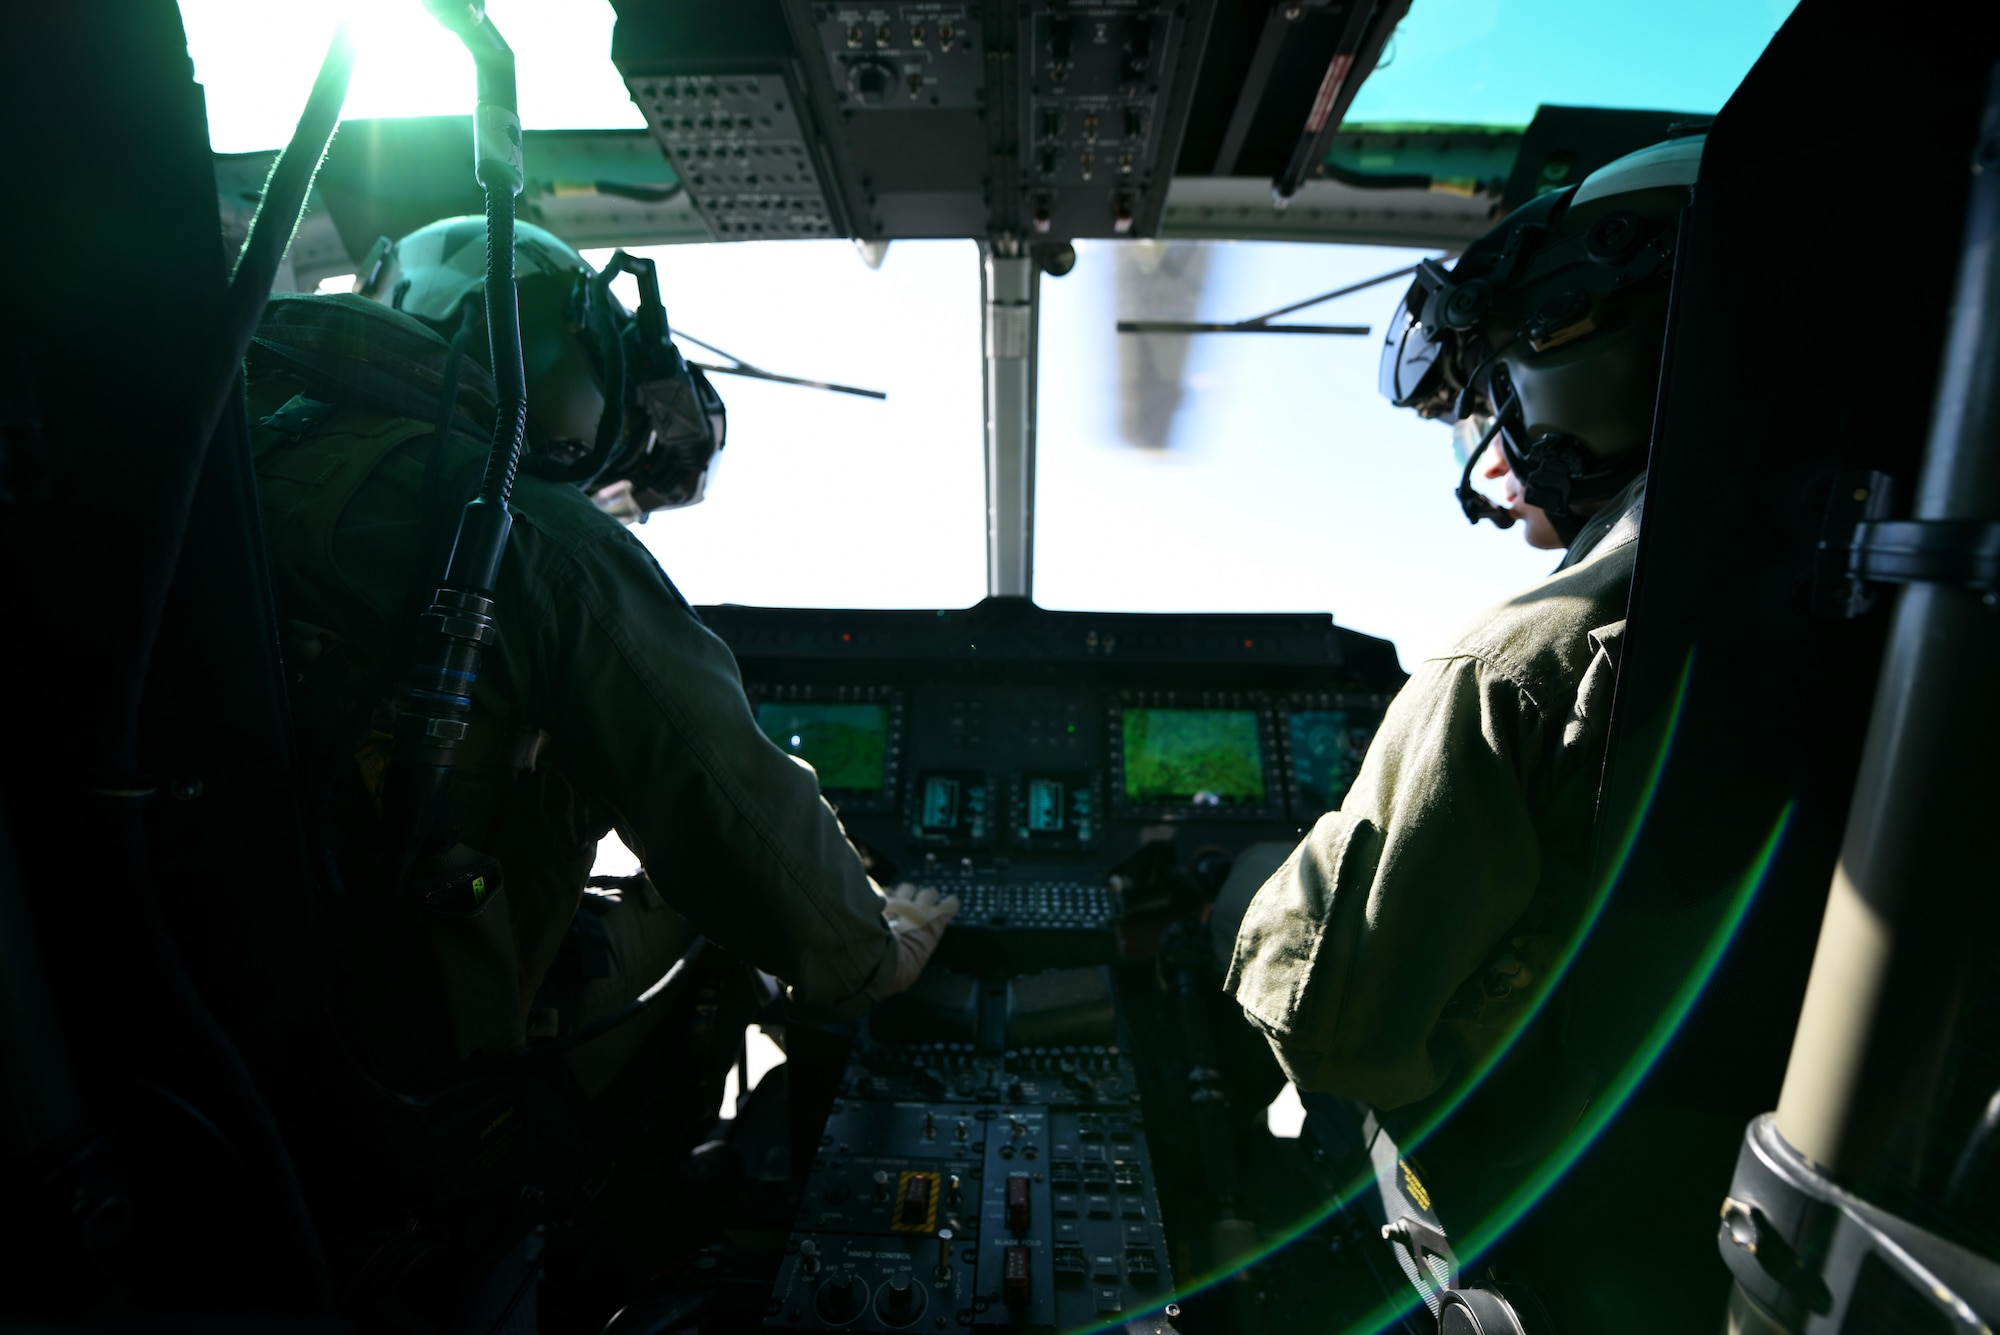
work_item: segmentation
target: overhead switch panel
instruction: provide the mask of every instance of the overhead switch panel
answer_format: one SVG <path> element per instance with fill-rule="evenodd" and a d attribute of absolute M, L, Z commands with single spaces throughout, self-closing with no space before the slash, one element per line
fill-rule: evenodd
<path fill-rule="evenodd" d="M 734 0 L 726 6 L 679 0 L 623 0 L 611 53 L 634 101 L 715 241 L 806 239 L 845 236 L 851 232 L 830 181 L 824 146 L 777 0 Z"/>
<path fill-rule="evenodd" d="M 734 0 L 728 7 L 692 0 L 620 0 L 614 60 L 717 240 L 840 235 L 868 239 L 1013 235 L 1064 238 L 1154 235 L 1162 215 L 1217 0 L 931 0 L 873 4 L 818 0 Z"/>

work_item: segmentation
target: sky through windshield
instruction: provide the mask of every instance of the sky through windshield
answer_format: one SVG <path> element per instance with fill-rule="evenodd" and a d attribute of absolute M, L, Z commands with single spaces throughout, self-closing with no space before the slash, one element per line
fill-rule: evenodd
<path fill-rule="evenodd" d="M 1331 610 L 1343 624 L 1396 640 L 1407 664 L 1442 647 L 1474 611 L 1543 575 L 1552 561 L 1508 534 L 1467 527 L 1450 495 L 1455 473 L 1446 430 L 1389 407 L 1373 390 L 1376 342 L 1399 285 L 1373 289 L 1299 318 L 1372 325 L 1370 339 L 1221 336 L 1120 342 L 1112 321 L 1173 281 L 1175 263 L 1199 267 L 1179 316 L 1234 319 L 1408 263 L 1422 253 L 1371 247 L 1222 243 L 1130 250 L 1094 242 L 1068 278 L 1044 282 L 1036 595 L 1045 606 L 1137 610 Z M 888 389 L 886 404 L 734 379 L 718 381 L 732 408 L 731 446 L 704 505 L 656 518 L 639 532 L 692 599 L 789 605 L 964 606 L 984 593 L 977 263 L 971 242 L 897 242 L 880 272 L 867 270 L 845 242 L 651 248 L 676 324 L 771 369 Z M 1361 89 L 1351 120 L 1525 123 L 1538 101 L 1715 111 L 1795 0 L 1689 0 L 1669 14 L 1637 0 L 1416 0 L 1385 66 Z M 473 93 L 469 58 L 414 0 L 182 0 L 191 49 L 219 152 L 266 148 L 284 142 L 338 12 L 350 15 L 361 53 L 346 113 L 353 117 L 464 113 Z M 607 0 L 490 0 L 488 11 L 519 52 L 523 120 L 535 129 L 641 125 L 608 57 L 614 14 Z M 1122 385 L 1135 355 L 1171 385 L 1171 408 L 1136 422 Z M 1133 284 L 1132 263 L 1171 262 Z"/>

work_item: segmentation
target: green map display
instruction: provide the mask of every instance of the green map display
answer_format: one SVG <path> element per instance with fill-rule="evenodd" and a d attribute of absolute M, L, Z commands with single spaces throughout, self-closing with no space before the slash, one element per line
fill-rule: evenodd
<path fill-rule="evenodd" d="M 1125 794 L 1130 801 L 1163 804 L 1218 806 L 1263 802 L 1266 793 L 1257 712 L 1248 710 L 1141 708 L 1122 711 Z"/>
<path fill-rule="evenodd" d="M 812 764 L 823 789 L 880 791 L 885 785 L 888 736 L 887 706 L 880 704 L 766 702 L 757 707 L 757 721 L 762 731 L 782 748 Z"/>

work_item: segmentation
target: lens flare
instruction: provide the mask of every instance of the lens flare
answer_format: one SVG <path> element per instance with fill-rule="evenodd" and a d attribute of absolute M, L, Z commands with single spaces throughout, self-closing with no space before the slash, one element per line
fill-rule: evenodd
<path fill-rule="evenodd" d="M 1719 965 L 1766 876 L 1792 818 L 1794 806 L 1788 803 L 1777 815 L 1769 833 L 1730 893 L 1719 900 L 1716 918 L 1704 944 L 1667 1003 L 1617 1073 L 1606 1082 L 1576 1127 L 1488 1217 L 1452 1232 L 1454 1250 L 1465 1268 L 1523 1217 L 1595 1141 L 1658 1062 Z M 1552 973 L 1551 981 L 1509 1039 L 1487 1054 L 1451 1097 L 1407 1136 L 1399 1149 L 1411 1154 L 1456 1111 L 1505 1056 L 1550 999 L 1596 927 L 1625 872 L 1671 756 L 1694 667 L 1694 654 L 1689 653 L 1664 716 L 1631 820 L 1611 850 L 1600 885 L 1583 916 L 1574 944 Z M 1194 1296 L 1271 1257 L 1346 1208 L 1376 1184 L 1372 1171 L 1359 1173 L 1318 1211 L 1297 1221 L 1260 1248 L 1236 1260 L 1229 1268 L 1187 1278 L 1160 1306 Z M 1385 1299 L 1344 1329 L 1340 1335 L 1365 1335 L 1396 1323 L 1421 1301 L 1414 1291 Z M 1131 1316 L 1075 1328 L 1082 1335 L 1129 1328 Z"/>

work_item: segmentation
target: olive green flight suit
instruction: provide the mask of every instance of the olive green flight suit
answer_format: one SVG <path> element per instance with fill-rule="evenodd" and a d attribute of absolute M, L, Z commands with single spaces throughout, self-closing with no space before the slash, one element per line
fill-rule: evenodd
<path fill-rule="evenodd" d="M 1485 614 L 1448 652 L 1421 663 L 1391 705 L 1341 810 L 1326 813 L 1241 911 L 1225 985 L 1300 1089 L 1357 1099 L 1387 1111 L 1424 1099 L 1491 1049 L 1520 1019 L 1562 951 L 1586 899 L 1592 825 L 1613 685 L 1632 575 L 1644 481 L 1642 476 L 1587 524 L 1556 573 Z M 1216 931 L 1227 933 L 1232 910 L 1226 894 L 1217 906 Z"/>
<path fill-rule="evenodd" d="M 520 1044 L 529 1006 L 580 905 L 598 837 L 614 825 L 643 862 L 663 904 L 642 884 L 592 901 L 593 910 L 615 915 L 609 943 L 616 986 L 592 985 L 596 1010 L 612 1009 L 655 981 L 697 931 L 790 985 L 798 1003 L 835 1015 L 857 1011 L 890 987 L 898 955 L 880 900 L 811 773 L 758 730 L 729 649 L 696 618 L 644 546 L 575 489 L 521 474 L 513 494 L 514 525 L 495 594 L 498 641 L 486 652 L 452 800 L 461 839 L 503 861 L 505 914 L 487 924 L 433 923 L 417 929 L 466 937 L 432 952 L 451 1015 L 448 1060 Z M 343 404 L 292 435 L 267 424 L 253 427 L 255 464 L 294 666 L 332 649 L 349 672 L 381 684 L 373 699 L 392 700 L 412 661 L 423 530 L 418 514 L 433 425 Z M 408 1022 L 397 986 L 370 989 L 364 975 L 345 1002 L 385 1036 Z M 483 465 L 486 443 L 454 436 L 444 460 L 445 493 L 464 496 Z M 249 416 L 256 425 L 306 386 L 268 369 L 252 377 Z M 387 759 L 388 710 L 377 709 L 373 739 L 354 752 L 354 772 L 373 790 Z"/>

